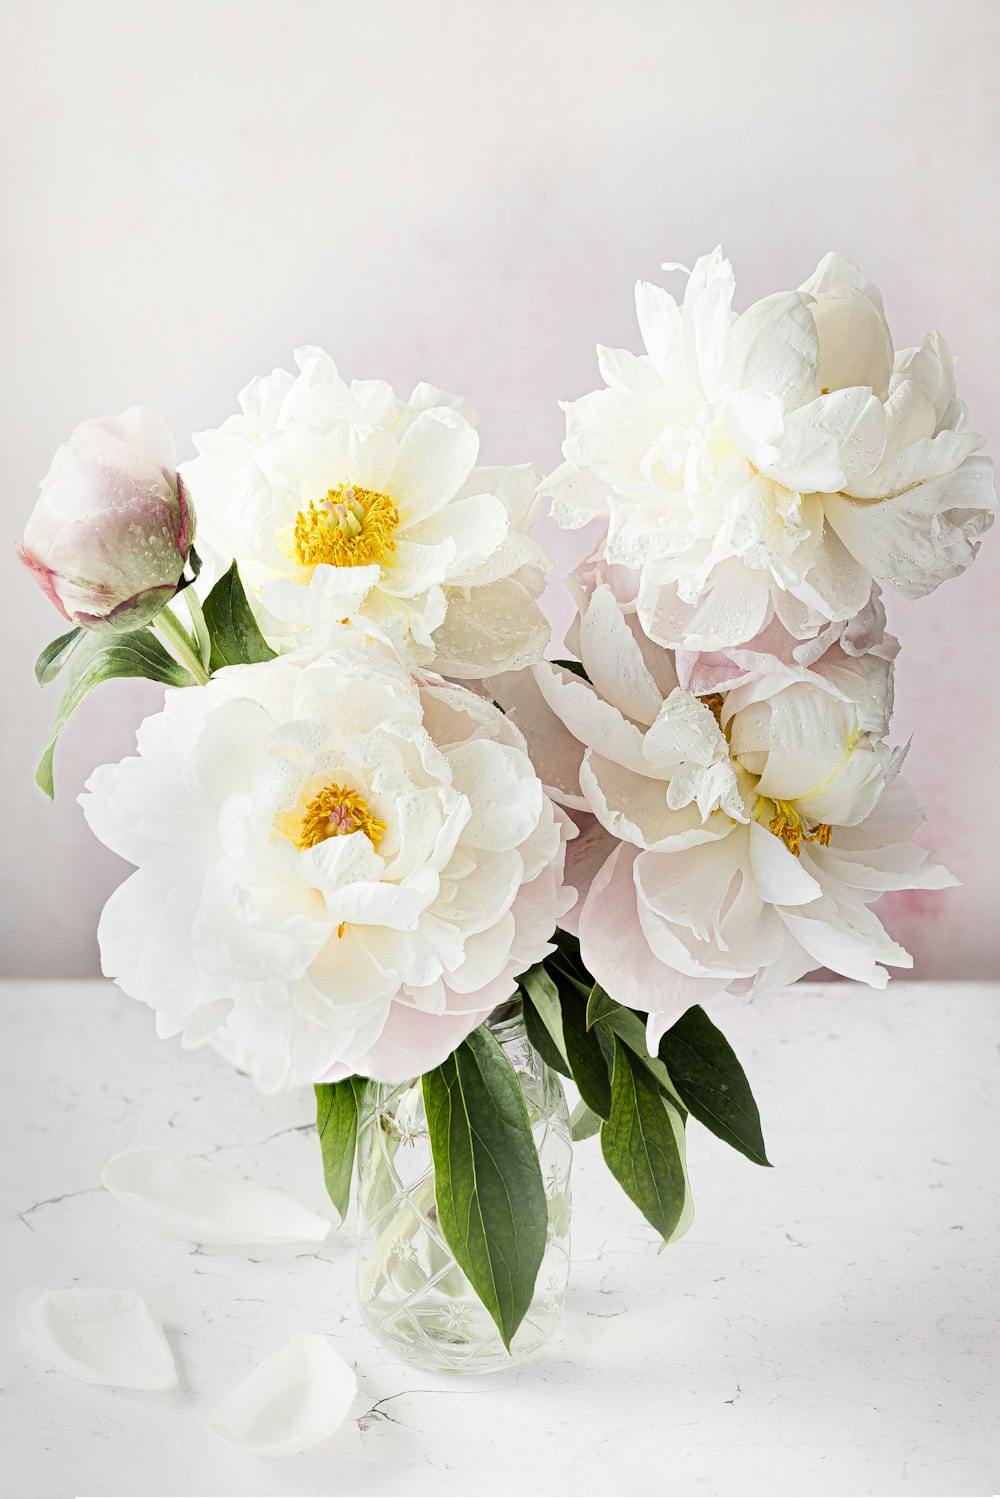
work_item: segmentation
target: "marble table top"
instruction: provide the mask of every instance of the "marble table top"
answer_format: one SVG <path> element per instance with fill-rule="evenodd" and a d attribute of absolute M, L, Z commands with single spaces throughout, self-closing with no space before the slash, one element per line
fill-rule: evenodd
<path fill-rule="evenodd" d="M 366 1333 L 355 1310 L 353 1222 L 312 1252 L 209 1250 L 166 1238 L 132 1218 L 98 1184 L 104 1160 L 125 1148 L 154 1144 L 215 1161 L 327 1212 L 307 1094 L 263 1100 L 216 1056 L 156 1041 L 150 1013 L 103 982 L 0 985 L 0 1222 L 5 1333 L 0 1354 L 0 1493 L 13 1499 L 62 1499 L 66 1496 L 575 1495 L 954 1495 L 994 1493 L 1000 1485 L 998 1346 L 1000 1190 L 1000 985 L 895 982 L 884 995 L 849 985 L 802 985 L 749 1008 L 735 1002 L 725 1028 L 755 1086 L 774 1170 L 756 1168 L 691 1122 L 689 1152 L 697 1215 L 688 1237 L 665 1252 L 604 1168 L 597 1139 L 578 1145 L 574 1176 L 574 1262 L 567 1318 L 560 1338 L 537 1362 L 498 1376 L 436 1376 L 395 1363 Z M 83 1385 L 53 1369 L 14 1332 L 14 1301 L 27 1285 L 121 1287 L 141 1291 L 162 1321 L 182 1375 L 177 1390 L 155 1395 Z M 266 1461 L 227 1446 L 205 1428 L 206 1414 L 256 1363 L 298 1331 L 327 1332 L 357 1371 L 360 1389 L 352 1414 L 324 1453 Z"/>

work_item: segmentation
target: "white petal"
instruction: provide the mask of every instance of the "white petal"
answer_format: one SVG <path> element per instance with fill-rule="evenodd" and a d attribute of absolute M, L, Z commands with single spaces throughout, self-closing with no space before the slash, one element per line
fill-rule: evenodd
<path fill-rule="evenodd" d="M 684 329 L 684 344 L 689 378 L 693 384 L 702 387 L 707 395 L 714 396 L 727 359 L 730 332 L 736 319 L 732 311 L 735 281 L 731 265 L 718 245 L 711 253 L 698 258 L 691 271 L 685 291 L 682 318 Z M 662 269 L 682 269 L 665 265 Z"/>
<path fill-rule="evenodd" d="M 408 405 L 415 411 L 424 411 L 433 408 L 446 407 L 451 409 L 473 427 L 479 426 L 479 415 L 475 408 L 465 399 L 442 390 L 426 382 L 418 382 L 411 394 Z"/>
<path fill-rule="evenodd" d="M 209 1429 L 224 1440 L 260 1456 L 288 1456 L 308 1450 L 329 1438 L 344 1423 L 357 1392 L 357 1375 L 336 1351 L 330 1338 L 320 1334 L 297 1334 L 280 1350 L 263 1361 L 215 1408 L 208 1420 Z"/>
<path fill-rule="evenodd" d="M 892 341 L 882 310 L 861 290 L 844 286 L 831 295 L 821 294 L 811 308 L 819 339 L 818 381 L 821 387 L 831 392 L 850 387 L 870 387 L 880 401 L 886 397 L 893 365 Z"/>
<path fill-rule="evenodd" d="M 403 436 L 394 468 L 387 484 L 397 504 L 404 527 L 437 512 L 454 496 L 474 466 L 479 451 L 479 438 L 473 427 L 453 408 L 438 407 L 420 413 Z"/>
<path fill-rule="evenodd" d="M 849 620 L 866 607 L 871 595 L 872 580 L 869 569 L 861 564 L 847 549 L 828 520 L 824 518 L 821 542 L 803 582 L 795 588 L 795 599 L 822 618 L 838 621 Z M 778 593 L 775 602 L 776 612 L 786 627 L 801 639 L 813 634 L 818 625 L 807 620 L 797 621 L 792 616 L 798 612 L 790 595 Z"/>
<path fill-rule="evenodd" d="M 365 926 L 385 926 L 397 931 L 416 931 L 421 915 L 434 900 L 439 890 L 439 877 L 433 869 L 425 867 L 414 871 L 398 883 L 357 881 L 326 895 L 327 906 L 336 921 Z"/>
<path fill-rule="evenodd" d="M 529 669 L 490 677 L 490 688 L 495 700 L 524 735 L 533 764 L 547 792 L 565 805 L 582 809 L 587 805 L 579 789 L 579 773 L 584 747 L 566 728 L 541 695 L 534 675 Z"/>
<path fill-rule="evenodd" d="M 87 1383 L 159 1391 L 171 1389 L 178 1383 L 172 1354 L 161 1327 L 144 1299 L 135 1291 L 66 1289 L 53 1291 L 39 1290 L 29 1293 L 22 1306 L 26 1328 L 42 1353 L 61 1371 Z"/>
<path fill-rule="evenodd" d="M 679 599 L 676 585 L 660 583 L 644 572 L 637 602 L 638 616 L 646 633 L 659 644 L 672 648 L 711 651 L 752 639 L 765 625 L 770 609 L 769 577 L 766 573 L 747 569 L 738 559 L 732 558 L 714 567 L 708 585 L 698 605 L 692 606 Z"/>
<path fill-rule="evenodd" d="M 849 551 L 877 578 L 889 582 L 908 599 L 926 595 L 941 582 L 960 573 L 975 558 L 979 537 L 992 523 L 995 500 L 992 462 L 984 458 L 967 458 L 955 472 L 921 483 L 879 503 L 856 504 L 840 495 L 826 497 L 826 515 Z"/>
<path fill-rule="evenodd" d="M 651 283 L 641 281 L 636 284 L 635 299 L 637 318 L 641 335 L 650 359 L 659 372 L 665 384 L 674 387 L 685 384 L 684 348 L 682 336 L 680 311 L 674 298 L 664 289 Z"/>
<path fill-rule="evenodd" d="M 755 883 L 761 899 L 773 904 L 785 906 L 802 905 L 823 895 L 821 886 L 802 866 L 781 839 L 757 823 L 750 826 L 750 854 Z"/>
<path fill-rule="evenodd" d="M 787 416 L 774 461 L 762 466 L 765 472 L 788 488 L 801 492 L 836 492 L 846 484 L 872 473 L 882 455 L 885 439 L 885 410 L 868 388 L 856 388 L 823 395 Z"/>
<path fill-rule="evenodd" d="M 721 914 L 733 882 L 739 875 L 739 846 L 736 839 L 725 839 L 704 844 L 677 853 L 641 853 L 634 863 L 634 877 L 639 899 L 665 921 L 689 928 L 699 942 L 718 941 Z"/>
<path fill-rule="evenodd" d="M 597 348 L 599 369 L 602 377 L 609 387 L 642 398 L 656 399 L 662 393 L 662 378 L 648 358 L 638 357 L 625 350 L 611 348 L 599 344 Z"/>
<path fill-rule="evenodd" d="M 599 693 L 620 708 L 626 716 L 644 725 L 651 724 L 661 709 L 661 694 L 645 664 L 635 637 L 626 622 L 610 588 L 605 584 L 596 589 L 580 622 L 580 646 L 581 658 L 593 685 Z"/>
<path fill-rule="evenodd" d="M 589 807 L 613 836 L 644 848 L 657 849 L 682 849 L 725 836 L 733 826 L 725 815 L 716 814 L 705 822 L 694 804 L 672 809 L 667 800 L 668 783 L 635 772 L 588 750 L 580 767 L 580 784 Z"/>
<path fill-rule="evenodd" d="M 450 574 L 455 563 L 456 549 L 454 541 L 448 537 L 439 542 L 425 543 L 400 537 L 391 553 L 387 554 L 382 566 L 381 587 L 388 594 L 398 598 L 413 598 L 432 586 L 444 582 Z"/>
<path fill-rule="evenodd" d="M 548 642 L 550 626 L 535 601 L 521 584 L 511 577 L 467 590 L 448 589 L 446 618 L 434 633 L 435 669 L 452 677 L 466 679 L 519 670 L 539 660 Z"/>
<path fill-rule="evenodd" d="M 357 613 L 370 590 L 378 584 L 381 574 L 378 563 L 360 567 L 334 567 L 328 564 L 318 564 L 307 584 L 288 578 L 276 578 L 263 583 L 259 590 L 260 602 L 266 612 L 263 622 L 266 633 L 281 634 L 297 629 L 307 629 L 352 616 Z"/>
<path fill-rule="evenodd" d="M 829 250 L 821 259 L 812 275 L 800 286 L 799 290 L 817 296 L 826 293 L 838 293 L 844 288 L 851 288 L 863 293 L 878 310 L 882 309 L 882 299 L 877 287 L 868 281 L 854 264 L 835 252 Z"/>
<path fill-rule="evenodd" d="M 578 471 L 571 463 L 565 463 L 540 485 L 540 494 L 550 500 L 550 513 L 553 520 L 563 529 L 576 529 L 588 524 L 598 516 L 607 514 L 609 486 L 603 479 Z"/>
<path fill-rule="evenodd" d="M 448 570 L 449 580 L 463 585 L 469 575 L 484 562 L 500 547 L 507 535 L 509 526 L 506 510 L 500 500 L 489 494 L 479 494 L 452 501 L 429 517 L 405 529 L 406 540 L 436 547 L 449 541 L 454 546 L 454 554 Z"/>
<path fill-rule="evenodd" d="M 756 390 L 779 397 L 787 409 L 792 409 L 819 395 L 820 383 L 816 377 L 819 346 L 815 323 L 804 298 L 797 293 L 782 293 L 760 300 L 740 316 L 733 329 L 726 382 L 733 389 Z"/>
<path fill-rule="evenodd" d="M 888 756 L 875 750 L 858 722 L 859 703 L 843 701 L 806 683 L 795 683 L 771 698 L 769 711 L 763 704 L 735 716 L 732 737 L 732 753 L 751 769 L 755 768 L 742 751 L 753 747 L 752 735 L 763 727 L 768 741 L 768 756 L 756 791 L 762 796 L 799 803 L 801 815 L 818 822 L 852 825 L 861 821 L 870 812 L 889 771 Z M 744 722 L 750 734 L 743 738 Z"/>
<path fill-rule="evenodd" d="M 655 775 L 654 771 L 643 755 L 643 738 L 641 732 L 612 704 L 604 701 L 593 688 L 569 669 L 541 661 L 534 669 L 535 680 L 546 703 L 578 740 L 606 757 L 640 774 Z"/>
<path fill-rule="evenodd" d="M 496 851 L 508 851 L 520 845 L 537 826 L 542 813 L 543 791 L 526 755 L 518 750 L 484 740 L 471 740 L 451 751 L 449 757 L 456 789 L 468 797 L 473 812 L 465 828 L 464 839 L 476 847 Z"/>
<path fill-rule="evenodd" d="M 918 386 L 931 404 L 934 414 L 934 431 L 950 405 L 955 396 L 954 361 L 947 343 L 939 333 L 927 333 L 920 347 L 898 351 L 895 360 L 895 374 Z"/>
<path fill-rule="evenodd" d="M 885 989 L 889 976 L 879 962 L 899 967 L 912 967 L 912 957 L 888 937 L 875 915 L 864 906 L 848 905 L 825 896 L 799 911 L 783 910 L 780 914 L 785 925 L 818 966 L 826 966 L 848 978 L 869 984 L 872 988 Z"/>
<path fill-rule="evenodd" d="M 643 743 L 643 754 L 651 774 L 660 769 L 671 769 L 688 759 L 705 768 L 727 754 L 726 741 L 710 708 L 692 694 L 676 688 L 662 705 L 656 720 L 647 731 Z"/>
<path fill-rule="evenodd" d="M 726 983 L 725 975 L 717 979 L 695 979 L 666 965 L 655 955 L 636 916 L 636 891 L 632 876 L 636 851 L 620 844 L 596 875 L 579 917 L 581 951 L 586 966 L 599 982 L 623 1004 L 664 1018 L 663 1031 L 675 1022 L 690 1006 L 717 993 Z"/>
<path fill-rule="evenodd" d="M 123 1152 L 107 1162 L 102 1173 L 102 1185 L 122 1204 L 161 1231 L 199 1243 L 232 1244 L 275 1244 L 322 1243 L 329 1234 L 331 1223 L 307 1210 L 283 1193 L 237 1177 L 204 1160 L 189 1159 L 169 1151 L 150 1147 Z"/>

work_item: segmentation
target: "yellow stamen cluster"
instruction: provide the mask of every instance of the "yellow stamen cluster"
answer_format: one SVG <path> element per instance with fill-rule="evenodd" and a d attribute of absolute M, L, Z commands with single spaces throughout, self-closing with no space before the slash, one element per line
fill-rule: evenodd
<path fill-rule="evenodd" d="M 820 823 L 807 827 L 798 813 L 790 803 L 776 799 L 773 804 L 775 808 L 775 815 L 768 820 L 768 828 L 773 834 L 781 839 L 792 854 L 799 858 L 802 843 L 817 843 L 825 847 L 830 845 L 833 827 L 829 824 Z"/>
<path fill-rule="evenodd" d="M 284 825 L 277 830 L 302 849 L 310 848 L 331 837 L 347 835 L 361 831 L 377 849 L 388 824 L 374 816 L 363 796 L 351 788 L 331 783 L 309 801 L 301 814 L 292 814 L 282 819 Z"/>
<path fill-rule="evenodd" d="M 392 499 L 383 493 L 348 484 L 330 490 L 321 502 L 310 501 L 307 508 L 298 512 L 294 523 L 282 537 L 281 542 L 288 556 L 303 566 L 313 566 L 322 563 L 343 567 L 362 566 L 380 561 L 396 547 L 392 536 L 399 523 L 399 511 Z"/>
<path fill-rule="evenodd" d="M 722 713 L 724 701 L 723 693 L 715 692 L 700 697 L 699 701 L 709 708 L 713 715 L 720 729 L 722 729 Z"/>

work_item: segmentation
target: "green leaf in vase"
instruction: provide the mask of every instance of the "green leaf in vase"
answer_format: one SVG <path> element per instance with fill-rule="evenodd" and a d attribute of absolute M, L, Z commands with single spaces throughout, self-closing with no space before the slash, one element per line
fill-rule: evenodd
<path fill-rule="evenodd" d="M 314 1085 L 317 1107 L 317 1126 L 321 1149 L 326 1189 L 343 1222 L 348 1210 L 355 1158 L 361 1102 L 366 1084 L 364 1078 L 350 1077 L 339 1082 Z"/>
<path fill-rule="evenodd" d="M 563 1024 L 567 1054 L 572 1076 L 585 1103 L 604 1120 L 609 1118 L 612 1106 L 611 1065 L 613 1054 L 607 1035 L 601 1029 L 587 1027 L 587 1003 L 580 995 L 564 989 L 561 993 Z"/>
<path fill-rule="evenodd" d="M 661 1089 L 677 1105 L 683 1107 L 683 1100 L 673 1083 L 667 1067 L 660 1058 L 649 1055 L 646 1037 L 646 1016 L 621 1005 L 610 997 L 599 985 L 595 985 L 587 1009 L 588 1024 L 599 1031 L 603 1025 L 615 1033 L 641 1061 Z"/>
<path fill-rule="evenodd" d="M 600 1131 L 603 1122 L 600 1116 L 592 1110 L 581 1100 L 574 1110 L 570 1122 L 573 1142 L 579 1142 L 592 1137 Z"/>
<path fill-rule="evenodd" d="M 478 1027 L 442 1065 L 423 1075 L 423 1096 L 435 1173 L 435 1192 L 439 1223 L 450 1249 L 496 1325 L 507 1349 L 529 1307 L 545 1248 L 548 1211 L 539 1160 L 518 1078 L 498 1042 L 485 1026 Z"/>
<path fill-rule="evenodd" d="M 566 1050 L 559 994 L 555 983 L 542 964 L 537 964 L 521 976 L 522 1006 L 524 1021 L 529 1040 L 550 1067 L 567 1077 L 572 1077 Z"/>
<path fill-rule="evenodd" d="M 758 1108 L 744 1071 L 725 1037 L 699 1006 L 693 1006 L 662 1037 L 658 1052 L 678 1093 L 691 1114 L 717 1136 L 757 1164 L 768 1167 Z"/>
<path fill-rule="evenodd" d="M 653 1227 L 661 1234 L 665 1246 L 686 1231 L 694 1212 L 687 1178 L 683 1120 L 675 1107 L 664 1097 L 646 1068 L 619 1037 L 615 1036 L 611 1116 L 601 1127 L 602 1152 L 610 1171 Z"/>

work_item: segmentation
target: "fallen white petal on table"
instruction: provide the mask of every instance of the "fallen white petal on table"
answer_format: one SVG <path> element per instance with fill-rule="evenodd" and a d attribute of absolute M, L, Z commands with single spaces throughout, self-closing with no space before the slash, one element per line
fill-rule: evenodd
<path fill-rule="evenodd" d="M 21 1304 L 25 1328 L 41 1352 L 61 1371 L 87 1383 L 160 1391 L 172 1389 L 178 1383 L 174 1359 L 159 1322 L 141 1295 L 130 1290 L 38 1289 L 28 1293 Z"/>
<path fill-rule="evenodd" d="M 190 1159 L 162 1149 L 149 1147 L 123 1152 L 107 1162 L 102 1173 L 102 1184 L 121 1204 L 163 1232 L 204 1244 L 272 1245 L 324 1242 L 332 1225 L 281 1192 L 240 1178 L 204 1160 Z"/>
<path fill-rule="evenodd" d="M 354 1371 L 338 1354 L 329 1338 L 320 1334 L 297 1334 L 277 1352 L 266 1359 L 217 1406 L 208 1419 L 209 1429 L 228 1442 L 262 1456 L 290 1456 L 314 1447 L 332 1435 L 345 1420 L 358 1389 Z"/>

